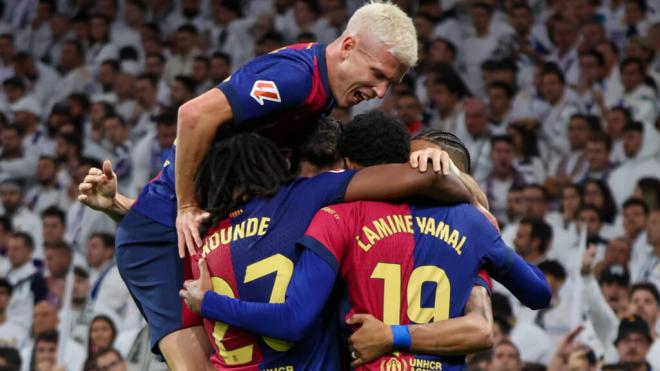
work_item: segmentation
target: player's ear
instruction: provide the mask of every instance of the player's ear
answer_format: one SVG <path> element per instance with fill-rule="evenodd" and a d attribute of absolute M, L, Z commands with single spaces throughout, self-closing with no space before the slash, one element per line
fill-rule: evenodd
<path fill-rule="evenodd" d="M 355 48 L 356 44 L 356 40 L 354 36 L 349 36 L 344 37 L 341 44 L 341 53 L 342 59 L 343 59 L 347 58 L 351 51 Z"/>

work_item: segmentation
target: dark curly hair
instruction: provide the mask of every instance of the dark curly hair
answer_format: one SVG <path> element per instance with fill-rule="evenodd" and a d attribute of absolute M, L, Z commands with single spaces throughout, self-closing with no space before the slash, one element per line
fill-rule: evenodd
<path fill-rule="evenodd" d="M 200 230 L 203 235 L 208 229 L 228 217 L 229 213 L 254 197 L 271 197 L 277 192 L 280 186 L 290 182 L 293 178 L 288 164 L 274 143 L 263 137 L 253 133 L 244 133 L 219 141 L 209 152 L 202 163 L 195 178 L 195 197 L 200 202 L 200 207 L 212 214 L 201 226 Z"/>
<path fill-rule="evenodd" d="M 313 132 L 299 148 L 299 158 L 321 168 L 333 165 L 341 159 L 337 151 L 337 144 L 341 135 L 342 127 L 339 121 L 330 117 L 322 117 L 316 124 Z"/>
<path fill-rule="evenodd" d="M 341 156 L 348 158 L 362 166 L 369 166 L 390 163 L 404 163 L 408 161 L 410 150 L 410 136 L 404 126 L 396 119 L 380 111 L 373 111 L 358 115 L 344 126 L 337 147 Z"/>

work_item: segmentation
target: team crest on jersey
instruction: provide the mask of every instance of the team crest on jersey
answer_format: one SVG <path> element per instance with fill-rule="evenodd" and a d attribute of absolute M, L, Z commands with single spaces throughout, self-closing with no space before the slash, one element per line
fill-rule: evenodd
<path fill-rule="evenodd" d="M 256 80 L 251 90 L 250 96 L 256 100 L 259 104 L 263 106 L 265 100 L 276 102 L 281 102 L 280 94 L 276 85 L 273 81 L 261 80 Z"/>
<path fill-rule="evenodd" d="M 396 358 L 391 358 L 381 361 L 380 368 L 381 371 L 407 371 L 407 366 L 405 362 Z"/>

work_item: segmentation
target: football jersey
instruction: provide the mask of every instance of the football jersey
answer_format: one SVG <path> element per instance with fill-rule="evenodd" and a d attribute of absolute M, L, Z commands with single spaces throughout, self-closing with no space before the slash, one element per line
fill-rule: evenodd
<path fill-rule="evenodd" d="M 349 307 L 347 318 L 356 313 L 370 313 L 386 324 L 423 324 L 462 316 L 480 268 L 484 265 L 490 273 L 505 272 L 512 261 L 513 251 L 503 243 L 499 234 L 493 226 L 476 208 L 466 204 L 449 207 L 418 206 L 377 202 L 354 202 L 326 207 L 318 212 L 300 243 L 315 252 L 338 271 L 347 288 Z M 464 356 L 445 357 L 399 353 L 386 356 L 361 368 L 367 370 L 464 370 Z"/>
<path fill-rule="evenodd" d="M 343 200 L 346 188 L 355 171 L 328 172 L 312 178 L 301 178 L 282 188 L 271 198 L 255 198 L 225 220 L 207 232 L 200 253 L 193 257 L 193 262 L 205 257 L 212 278 L 213 290 L 220 294 L 253 302 L 272 303 L 284 303 L 287 288 L 300 253 L 296 245 L 319 208 Z M 336 318 L 329 313 L 319 318 L 303 340 L 295 344 L 276 339 L 254 335 L 221 322 L 204 319 L 204 325 L 214 350 L 212 361 L 217 369 L 248 370 L 336 370 L 340 368 L 337 344 Z M 199 276 L 197 264 L 193 264 L 194 276 Z"/>
<path fill-rule="evenodd" d="M 233 113 L 233 122 L 221 126 L 215 136 L 215 140 L 237 132 L 254 131 L 268 137 L 280 146 L 287 147 L 296 145 L 313 126 L 308 124 L 317 122 L 320 116 L 329 112 L 335 104 L 329 85 L 325 55 L 326 45 L 309 43 L 289 46 L 256 58 L 243 66 L 217 87 L 225 94 Z M 176 201 L 174 177 L 175 144 L 169 158 L 165 161 L 161 172 L 143 188 L 133 208 L 137 212 L 167 226 L 174 226 L 176 215 Z"/>

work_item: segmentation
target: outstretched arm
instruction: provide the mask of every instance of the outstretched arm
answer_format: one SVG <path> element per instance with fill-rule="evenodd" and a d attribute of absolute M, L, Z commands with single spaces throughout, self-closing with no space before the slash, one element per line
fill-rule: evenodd
<path fill-rule="evenodd" d="M 458 170 L 450 171 L 451 165 L 443 166 L 443 173 L 438 173 L 430 171 L 422 172 L 413 168 L 408 164 L 388 164 L 364 168 L 355 174 L 348 186 L 345 194 L 344 201 L 396 199 L 423 196 L 442 202 L 454 203 L 459 202 L 472 202 L 472 195 L 461 179 Z M 444 156 L 448 155 L 443 151 Z"/>
<path fill-rule="evenodd" d="M 465 316 L 432 323 L 411 325 L 407 326 L 411 336 L 411 346 L 408 352 L 416 354 L 449 355 L 467 354 L 490 348 L 493 344 L 493 338 L 492 329 L 493 323 L 491 302 L 488 291 L 483 286 L 474 286 L 465 309 Z M 388 353 L 398 350 L 393 348 L 393 335 L 390 327 L 369 314 L 356 314 L 347 321 L 350 325 L 361 324 L 360 328 L 352 334 L 349 340 L 349 346 L 358 358 L 353 361 L 351 366 L 356 367 L 371 362 Z"/>
<path fill-rule="evenodd" d="M 336 270 L 315 253 L 310 250 L 305 249 L 295 267 L 292 279 L 287 289 L 285 302 L 280 304 L 263 303 L 244 301 L 221 295 L 211 291 L 202 292 L 190 284 L 185 284 L 186 288 L 180 292 L 186 303 L 192 310 L 201 312 L 203 317 L 211 320 L 223 322 L 258 334 L 294 342 L 303 338 L 306 332 L 318 318 L 334 286 L 336 278 Z M 204 280 L 204 275 L 208 275 L 208 271 L 200 265 L 200 280 Z"/>

